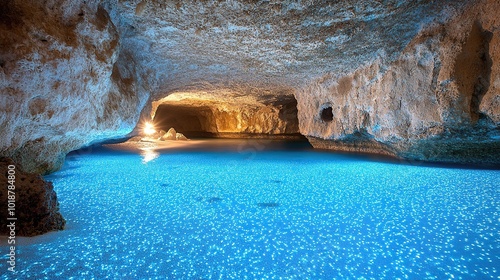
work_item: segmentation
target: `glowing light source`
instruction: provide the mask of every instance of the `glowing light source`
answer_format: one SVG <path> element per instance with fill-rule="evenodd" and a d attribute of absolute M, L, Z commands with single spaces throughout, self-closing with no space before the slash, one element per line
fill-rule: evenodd
<path fill-rule="evenodd" d="M 143 130 L 146 135 L 151 135 L 155 133 L 157 131 L 154 128 L 153 124 L 152 124 L 148 122 L 146 122 Z"/>

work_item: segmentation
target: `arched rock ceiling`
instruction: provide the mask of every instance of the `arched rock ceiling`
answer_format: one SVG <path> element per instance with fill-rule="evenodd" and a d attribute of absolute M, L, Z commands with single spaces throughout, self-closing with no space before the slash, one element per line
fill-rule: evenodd
<path fill-rule="evenodd" d="M 248 106 L 278 105 L 282 102 L 291 102 L 294 98 L 289 91 L 277 92 L 267 90 L 257 90 L 254 92 L 249 91 L 241 92 L 225 88 L 221 88 L 213 91 L 198 91 L 174 92 L 163 98 L 152 102 L 151 118 L 153 118 L 157 107 L 162 104 L 178 104 L 184 106 L 208 106 L 221 107 L 226 106 L 234 108 Z"/>
<path fill-rule="evenodd" d="M 246 86 L 253 89 L 260 88 L 279 94 L 301 86 L 313 79 L 328 73 L 349 73 L 363 65 L 371 62 L 381 55 L 389 59 L 394 59 L 414 37 L 432 22 L 445 22 L 454 10 L 464 5 L 464 1 L 389 1 L 162 1 L 134 0 L 130 1 L 108 1 L 107 8 L 122 37 L 122 50 L 129 53 L 145 72 L 150 73 L 148 77 L 154 99 L 163 98 L 167 93 L 178 91 L 212 91 L 218 88 L 228 88 L 249 94 L 259 94 L 259 90 L 247 90 Z"/>

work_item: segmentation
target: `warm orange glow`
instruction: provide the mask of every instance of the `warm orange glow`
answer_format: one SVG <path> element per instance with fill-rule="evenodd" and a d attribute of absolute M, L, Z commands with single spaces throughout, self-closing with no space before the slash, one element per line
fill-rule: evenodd
<path fill-rule="evenodd" d="M 147 135 L 151 135 L 155 133 L 157 131 L 154 128 L 153 124 L 152 124 L 148 122 L 146 122 L 144 128 L 144 133 Z"/>

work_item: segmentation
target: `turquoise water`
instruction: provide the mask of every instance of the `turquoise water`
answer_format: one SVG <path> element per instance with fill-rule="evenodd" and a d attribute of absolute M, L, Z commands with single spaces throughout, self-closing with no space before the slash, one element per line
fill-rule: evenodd
<path fill-rule="evenodd" d="M 148 152 L 141 154 L 97 148 L 69 155 L 62 170 L 46 177 L 54 183 L 67 225 L 66 230 L 31 239 L 22 238 L 18 250 L 17 272 L 12 275 L 3 272 L 2 279 L 147 279 L 451 279 L 500 279 L 500 171 L 400 164 L 306 149 L 293 145 L 283 147 L 280 143 L 270 146 L 262 141 L 242 140 L 221 149 L 221 145 L 193 150 L 168 150 L 160 153 Z"/>

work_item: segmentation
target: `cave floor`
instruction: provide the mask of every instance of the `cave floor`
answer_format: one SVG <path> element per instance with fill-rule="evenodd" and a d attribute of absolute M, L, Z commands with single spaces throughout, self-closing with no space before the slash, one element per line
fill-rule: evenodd
<path fill-rule="evenodd" d="M 287 279 L 380 278 L 440 279 L 457 278 L 496 279 L 500 274 L 499 222 L 500 216 L 499 170 L 468 169 L 393 163 L 362 157 L 315 151 L 300 143 L 241 140 L 222 141 L 194 140 L 175 145 L 200 145 L 195 149 L 141 149 L 93 148 L 70 154 L 63 169 L 45 177 L 54 183 L 67 225 L 66 230 L 32 238 L 20 238 L 16 278 L 23 279 L 46 277 L 53 279 L 85 278 L 156 279 L 244 279 L 283 278 Z"/>

